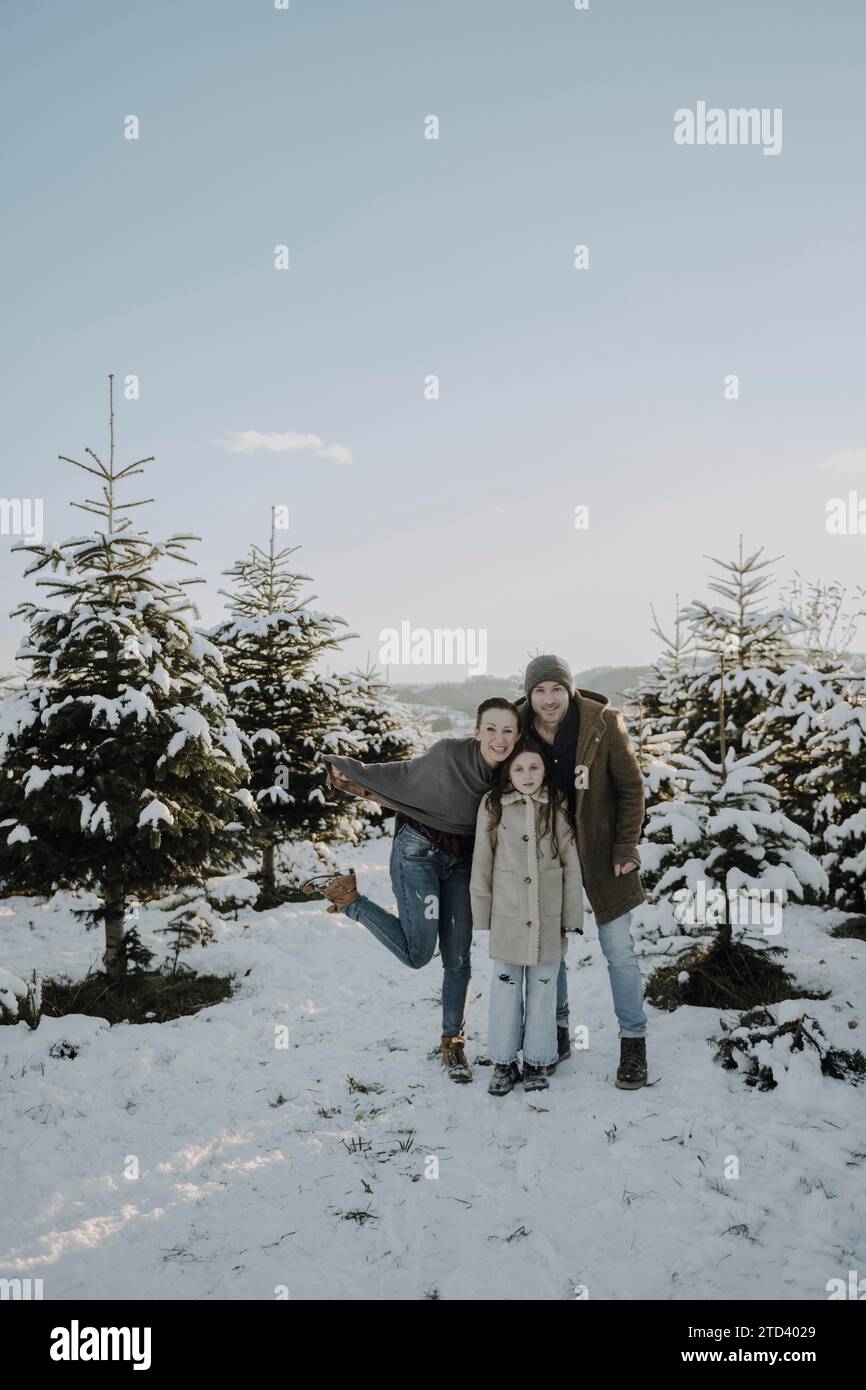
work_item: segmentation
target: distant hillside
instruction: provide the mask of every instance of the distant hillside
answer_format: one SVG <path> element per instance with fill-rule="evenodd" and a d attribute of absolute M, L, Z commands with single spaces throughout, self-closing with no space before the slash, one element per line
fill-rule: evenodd
<path fill-rule="evenodd" d="M 523 693 L 522 686 L 516 677 L 501 677 L 493 675 L 473 676 L 461 682 L 446 682 L 416 685 L 394 685 L 393 689 L 398 698 L 405 703 L 443 707 L 473 716 L 479 703 L 490 696 L 503 695 L 512 698 Z M 622 692 L 637 683 L 642 674 L 651 670 L 648 666 L 608 666 L 592 668 L 575 673 L 575 682 L 578 687 L 595 691 L 609 696 L 613 705 L 618 708 L 622 702 Z"/>
<path fill-rule="evenodd" d="M 510 699 L 520 693 L 520 687 L 513 678 L 484 675 L 471 677 L 461 682 L 444 682 L 414 685 L 395 684 L 391 687 L 398 699 L 407 704 L 444 707 L 473 716 L 480 702 L 489 697 L 503 694 Z"/>
<path fill-rule="evenodd" d="M 644 674 L 648 674 L 652 667 L 648 666 L 606 666 L 587 669 L 575 674 L 575 683 L 577 687 L 598 692 L 609 696 L 613 706 L 619 708 L 622 703 L 622 692 L 635 686 Z"/>

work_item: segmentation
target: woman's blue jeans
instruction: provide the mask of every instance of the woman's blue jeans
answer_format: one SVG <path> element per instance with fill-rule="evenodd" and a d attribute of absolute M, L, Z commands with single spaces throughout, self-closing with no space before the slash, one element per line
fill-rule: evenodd
<path fill-rule="evenodd" d="M 471 968 L 472 919 L 469 886 L 472 858 L 458 859 L 404 824 L 393 840 L 390 863 L 391 882 L 398 909 L 396 916 L 365 896 L 345 907 L 345 914 L 365 926 L 395 957 L 410 968 L 420 969 L 431 961 L 438 941 L 443 965 L 442 1035 L 448 1037 L 463 1036 Z"/>
<path fill-rule="evenodd" d="M 643 1005 L 643 992 L 641 975 L 631 935 L 631 911 L 598 928 L 599 938 L 607 963 L 614 1008 L 618 1020 L 620 1037 L 645 1037 L 647 1032 L 647 1020 Z M 568 1027 L 569 1021 L 566 964 L 564 957 L 560 965 L 557 987 L 556 1021 L 558 1026 Z"/>

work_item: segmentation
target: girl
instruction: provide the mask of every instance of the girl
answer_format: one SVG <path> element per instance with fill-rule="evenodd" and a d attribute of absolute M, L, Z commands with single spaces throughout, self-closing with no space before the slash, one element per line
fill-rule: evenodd
<path fill-rule="evenodd" d="M 567 949 L 565 930 L 582 931 L 583 895 L 578 853 L 561 794 L 547 774 L 542 748 L 533 738 L 522 738 L 504 764 L 497 786 L 482 799 L 478 813 L 470 886 L 474 929 L 490 931 L 490 955 L 493 960 L 489 1020 L 489 1052 L 495 1066 L 488 1093 L 499 1096 L 507 1094 L 521 1078 L 517 1062 L 518 1050 L 523 1049 L 523 1089 L 538 1090 L 549 1087 L 547 1069 L 557 1061 L 556 996 L 558 966 Z"/>

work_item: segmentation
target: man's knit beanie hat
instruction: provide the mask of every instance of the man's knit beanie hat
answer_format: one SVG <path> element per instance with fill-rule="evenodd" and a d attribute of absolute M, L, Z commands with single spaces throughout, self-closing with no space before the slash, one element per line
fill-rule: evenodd
<path fill-rule="evenodd" d="M 525 696 L 530 699 L 533 688 L 544 681 L 556 681 L 568 689 L 570 695 L 574 694 L 574 679 L 571 669 L 566 661 L 552 654 L 538 655 L 530 661 L 526 668 L 524 679 Z"/>

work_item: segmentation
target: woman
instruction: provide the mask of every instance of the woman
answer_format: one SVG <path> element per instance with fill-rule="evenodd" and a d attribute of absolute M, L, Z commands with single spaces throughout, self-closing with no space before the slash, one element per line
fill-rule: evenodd
<path fill-rule="evenodd" d="M 310 879 L 303 889 L 310 894 L 321 893 L 333 903 L 329 911 L 339 911 L 362 924 L 402 963 L 416 970 L 429 963 L 439 943 L 443 968 L 441 1051 L 443 1065 L 456 1083 L 473 1080 L 465 1055 L 465 1011 L 470 986 L 472 923 L 469 883 L 477 813 L 480 798 L 492 788 L 498 769 L 511 752 L 518 734 L 519 715 L 509 700 L 495 696 L 479 705 L 473 737 L 441 739 L 417 757 L 393 763 L 368 765 L 351 758 L 327 755 L 333 785 L 350 793 L 372 799 L 397 812 L 390 865 L 391 884 L 399 911 L 394 915 L 358 891 L 354 871 Z"/>

